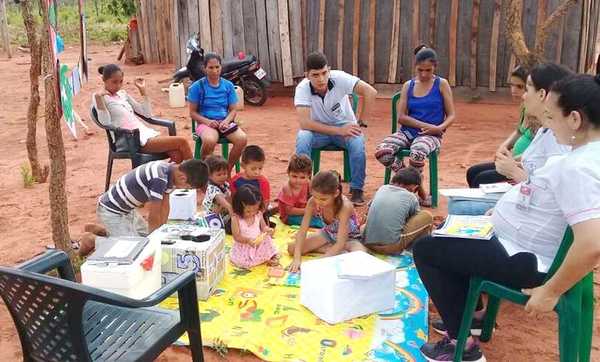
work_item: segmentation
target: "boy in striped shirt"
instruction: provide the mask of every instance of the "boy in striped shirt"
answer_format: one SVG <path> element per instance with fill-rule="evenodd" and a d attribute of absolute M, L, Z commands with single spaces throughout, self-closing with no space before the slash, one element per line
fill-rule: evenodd
<path fill-rule="evenodd" d="M 103 194 L 99 198 L 97 209 L 97 216 L 100 222 L 105 226 L 109 236 L 146 236 L 166 222 L 169 214 L 169 193 L 175 188 L 191 188 L 205 190 L 208 180 L 208 168 L 203 161 L 192 159 L 185 161 L 178 165 L 164 161 L 154 161 L 141 165 L 124 175 Z M 143 219 L 136 209 L 145 205 L 149 208 L 148 223 Z"/>

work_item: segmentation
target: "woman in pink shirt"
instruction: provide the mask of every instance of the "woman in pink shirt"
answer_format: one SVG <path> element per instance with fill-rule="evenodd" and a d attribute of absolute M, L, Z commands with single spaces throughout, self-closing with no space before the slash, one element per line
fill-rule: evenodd
<path fill-rule="evenodd" d="M 178 163 L 193 157 L 191 149 L 186 138 L 181 136 L 163 136 L 157 131 L 145 125 L 135 112 L 150 118 L 152 113 L 150 101 L 146 93 L 145 82 L 144 78 L 136 78 L 134 83 L 143 98 L 142 104 L 138 102 L 122 89 L 124 74 L 118 65 L 110 64 L 105 66 L 101 66 L 98 70 L 102 77 L 104 84 L 104 88 L 92 96 L 92 106 L 96 109 L 99 122 L 104 125 L 109 125 L 130 130 L 139 129 L 141 151 L 147 153 L 167 153 L 172 161 Z"/>

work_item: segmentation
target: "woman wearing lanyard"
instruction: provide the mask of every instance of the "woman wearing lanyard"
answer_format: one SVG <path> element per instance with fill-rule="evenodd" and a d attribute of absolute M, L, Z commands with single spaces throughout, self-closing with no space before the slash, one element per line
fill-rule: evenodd
<path fill-rule="evenodd" d="M 507 150 L 496 152 L 495 171 L 515 183 L 526 181 L 528 174 L 532 173 L 538 168 L 544 165 L 549 158 L 553 156 L 564 154 L 570 151 L 570 146 L 559 144 L 551 130 L 546 127 L 544 99 L 555 81 L 571 74 L 568 69 L 553 63 L 547 63 L 534 66 L 526 79 L 526 90 L 522 97 L 526 115 L 531 122 L 540 126 L 529 146 L 524 151 L 518 160 Z M 448 205 L 448 213 L 455 215 L 482 215 L 496 204 L 496 200 L 489 200 L 473 201 L 469 199 L 459 199 L 453 198 Z"/>
<path fill-rule="evenodd" d="M 597 156 L 600 152 L 600 76 L 576 75 L 556 82 L 548 95 L 544 95 L 546 107 L 546 122 L 560 144 L 570 145 L 573 149 L 570 153 L 550 158 L 544 166 L 536 170 L 525 183 L 516 185 L 500 199 L 492 214 L 495 236 L 489 241 L 467 239 L 426 237 L 417 242 L 413 252 L 418 271 L 444 322 L 433 322 L 434 329 L 447 335 L 441 342 L 424 344 L 420 350 L 429 361 L 447 361 L 453 359 L 455 342 L 460 324 L 471 276 L 478 276 L 514 288 L 531 288 L 523 291 L 531 297 L 525 309 L 534 315 L 552 311 L 559 297 L 593 269 L 600 260 L 600 244 L 596 237 L 600 232 L 600 160 Z M 574 233 L 574 242 L 562 265 L 553 277 L 541 285 L 556 254 L 567 226 L 571 226 Z M 470 337 L 465 350 L 463 361 L 485 361 L 484 357 L 474 339 Z M 475 314 L 471 332 L 480 324 L 485 312 L 481 310 Z"/>

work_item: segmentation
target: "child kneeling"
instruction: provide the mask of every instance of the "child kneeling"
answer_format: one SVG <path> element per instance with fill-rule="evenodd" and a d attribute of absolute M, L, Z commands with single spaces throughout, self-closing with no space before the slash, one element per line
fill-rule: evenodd
<path fill-rule="evenodd" d="M 431 214 L 424 210 L 420 210 L 419 203 L 416 193 L 421 185 L 422 178 L 420 172 L 411 166 L 399 170 L 391 180 L 391 184 L 381 186 L 376 193 L 371 202 L 367 215 L 367 220 L 364 230 L 362 242 L 370 251 L 383 254 L 397 254 L 408 248 L 414 240 L 431 232 L 433 219 Z"/>
<path fill-rule="evenodd" d="M 310 180 L 312 172 L 312 161 L 307 155 L 293 155 L 289 162 L 287 171 L 288 177 L 288 181 L 283 187 L 278 196 L 278 202 L 280 218 L 286 225 L 301 225 L 310 193 Z M 320 228 L 324 226 L 322 222 L 317 216 L 312 216 L 310 223 L 310 227 Z"/>
<path fill-rule="evenodd" d="M 261 193 L 257 188 L 251 185 L 242 185 L 233 196 L 232 204 L 233 210 L 231 223 L 234 242 L 230 256 L 230 260 L 236 267 L 247 269 L 265 263 L 271 266 L 279 265 L 279 256 L 277 250 L 272 241 L 273 230 L 266 223 L 263 217 L 264 203 Z"/>
<path fill-rule="evenodd" d="M 346 251 L 367 250 L 359 241 L 361 237 L 359 223 L 352 202 L 342 194 L 341 178 L 337 172 L 331 171 L 323 171 L 316 174 L 311 183 L 312 195 L 307 204 L 300 229 L 296 235 L 296 242 L 288 244 L 288 253 L 293 256 L 293 261 L 289 267 L 289 272 L 297 272 L 300 268 L 302 255 L 312 252 L 324 253 L 325 257 L 337 255 Z M 320 217 L 324 226 L 319 232 L 307 237 L 307 233 L 311 218 L 315 215 Z"/>

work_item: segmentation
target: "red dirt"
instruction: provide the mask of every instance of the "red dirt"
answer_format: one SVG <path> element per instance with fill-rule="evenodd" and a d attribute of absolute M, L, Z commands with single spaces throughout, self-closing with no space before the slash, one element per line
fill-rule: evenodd
<path fill-rule="evenodd" d="M 0 180 L 0 234 L 3 238 L 0 253 L 0 265 L 13 265 L 44 251 L 44 246 L 51 243 L 47 184 L 39 184 L 29 189 L 23 188 L 20 166 L 27 162 L 25 144 L 26 116 L 29 94 L 28 78 L 29 54 L 17 53 L 12 60 L 0 59 L 0 79 L 5 91 L 0 104 L 0 155 L 0 174 L 4 175 Z M 440 186 L 445 187 L 465 184 L 464 177 L 467 166 L 483 160 L 489 160 L 498 144 L 513 129 L 518 110 L 516 106 L 466 103 L 457 102 L 458 120 L 445 136 L 440 164 Z M 69 223 L 72 236 L 80 235 L 84 223 L 95 220 L 96 198 L 103 191 L 107 151 L 105 133 L 86 121 L 95 134 L 85 137 L 79 127 L 80 139 L 75 141 L 63 126 L 68 170 L 67 188 L 69 204 Z M 499 318 L 499 326 L 492 342 L 482 346 L 489 361 L 552 361 L 558 359 L 557 334 L 557 318 L 552 314 L 536 320 L 527 315 L 521 307 L 505 304 Z M 240 115 L 249 136 L 250 143 L 262 145 L 267 153 L 266 175 L 270 180 L 275 193 L 285 180 L 286 163 L 294 149 L 296 126 L 292 99 L 288 97 L 269 98 L 265 106 L 258 108 L 247 107 Z M 134 76 L 145 76 L 156 115 L 176 120 L 179 134 L 190 134 L 186 109 L 169 109 L 167 94 L 160 91 L 168 83 L 157 83 L 170 77 L 173 66 L 145 65 L 141 66 L 124 66 L 127 83 L 124 87 L 136 95 L 132 82 Z M 366 130 L 368 157 L 366 193 L 370 197 L 383 180 L 383 168 L 374 160 L 373 153 L 376 143 L 390 131 L 390 111 L 389 100 L 379 99 L 374 113 Z M 88 119 L 88 106 L 91 92 L 100 86 L 101 82 L 95 71 L 99 65 L 115 61 L 119 47 L 91 46 L 89 55 L 92 59 L 90 80 L 74 101 L 76 110 L 84 119 Z M 0 361 L 21 360 L 21 349 L 11 318 L 3 306 L 0 310 Z M 224 358 L 206 348 L 207 361 L 236 361 L 257 360 L 254 356 L 232 351 Z M 172 347 L 160 356 L 159 361 L 187 361 L 189 354 L 186 349 Z M 48 165 L 42 106 L 38 131 L 38 145 L 41 162 Z M 596 316 L 592 360 L 600 362 L 600 318 Z M 323 158 L 322 168 L 341 168 L 341 153 L 327 153 Z M 64 62 L 73 64 L 78 55 L 77 48 L 68 48 L 61 58 Z M 113 178 L 129 170 L 129 162 L 121 161 L 115 164 Z M 433 212 L 441 217 L 446 214 L 446 203 L 442 199 L 442 206 Z"/>

